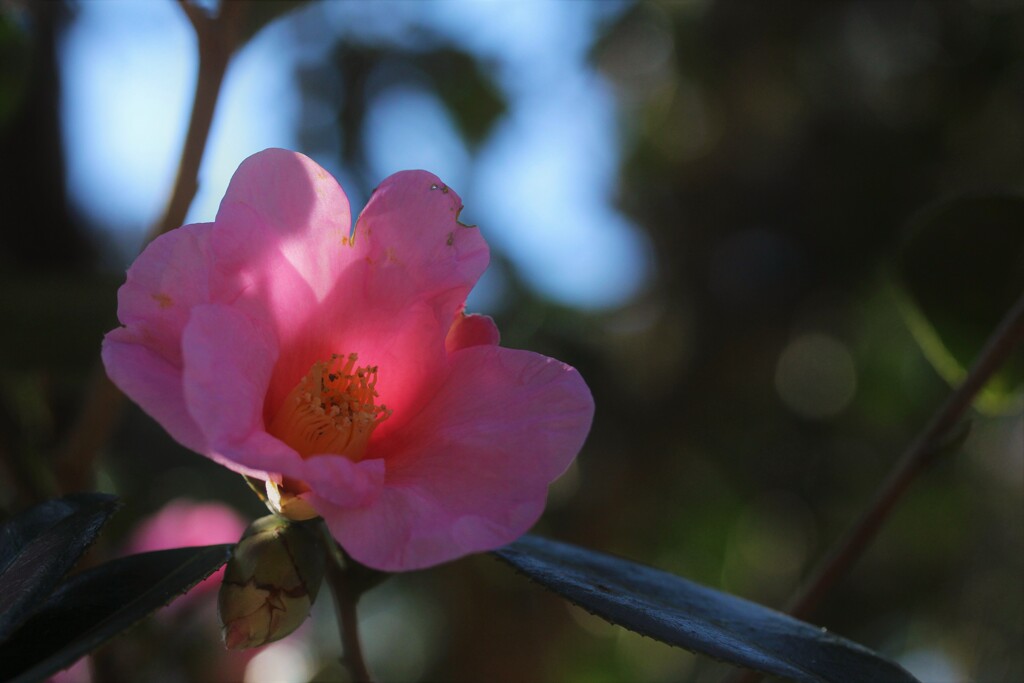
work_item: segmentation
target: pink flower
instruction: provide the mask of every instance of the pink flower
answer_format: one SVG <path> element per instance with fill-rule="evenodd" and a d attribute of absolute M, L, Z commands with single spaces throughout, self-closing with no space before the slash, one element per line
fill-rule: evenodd
<path fill-rule="evenodd" d="M 183 499 L 177 499 L 170 502 L 153 515 L 142 520 L 137 526 L 125 544 L 125 554 L 134 554 L 181 547 L 229 543 L 236 544 L 248 525 L 238 513 L 228 506 L 217 503 L 199 503 Z M 223 567 L 191 590 L 188 594 L 172 604 L 172 608 L 184 603 L 191 596 L 218 590 L 224 572 Z"/>
<path fill-rule="evenodd" d="M 119 293 L 119 327 L 105 337 L 102 356 L 111 379 L 182 444 L 238 472 L 265 480 L 285 511 L 297 516 L 322 515 L 336 538 L 355 559 L 382 570 L 411 570 L 507 544 L 525 532 L 542 513 L 548 485 L 567 468 L 583 443 L 592 419 L 594 401 L 575 369 L 535 353 L 498 347 L 499 334 L 491 318 L 463 313 L 466 296 L 487 265 L 489 249 L 477 229 L 459 224 L 460 198 L 433 175 L 422 171 L 401 172 L 388 178 L 376 190 L 351 233 L 348 199 L 325 170 L 301 154 L 271 149 L 248 158 L 235 173 L 214 222 L 184 226 L 153 241 L 133 264 Z"/>

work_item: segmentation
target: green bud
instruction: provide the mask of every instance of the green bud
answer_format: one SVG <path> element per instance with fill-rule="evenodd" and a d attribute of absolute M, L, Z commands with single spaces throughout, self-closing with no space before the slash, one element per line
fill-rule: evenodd
<path fill-rule="evenodd" d="M 254 521 L 244 533 L 227 565 L 219 595 L 218 604 L 225 646 L 231 649 L 245 649 L 255 647 L 283 638 L 297 629 L 307 617 L 317 595 L 324 573 L 324 552 L 319 535 L 307 525 L 294 523 L 274 514 Z"/>

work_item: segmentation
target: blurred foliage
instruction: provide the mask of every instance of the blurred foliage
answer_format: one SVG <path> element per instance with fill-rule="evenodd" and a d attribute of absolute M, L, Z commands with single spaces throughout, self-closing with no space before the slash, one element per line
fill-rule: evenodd
<path fill-rule="evenodd" d="M 30 72 L 30 57 L 27 33 L 18 29 L 13 14 L 0 14 L 0 129 L 4 126 L 14 113 L 20 109 L 24 99 Z"/>
<path fill-rule="evenodd" d="M 949 205 L 931 238 L 920 227 L 920 210 L 956 197 L 1019 196 L 1024 188 L 1024 7 L 1014 2 L 704 2 L 627 4 L 596 36 L 590 59 L 615 93 L 620 125 L 614 144 L 622 153 L 617 202 L 654 243 L 655 265 L 647 291 L 621 309 L 586 313 L 547 301 L 497 252 L 492 266 L 504 276 L 505 293 L 495 314 L 506 345 L 537 350 L 578 366 L 597 399 L 596 423 L 579 461 L 555 487 L 538 533 L 631 558 L 770 605 L 780 605 L 812 563 L 865 504 L 891 464 L 949 391 L 904 321 L 899 302 L 911 295 L 961 366 L 1020 289 L 1018 199 Z M 921 668 L 946 666 L 952 679 L 1011 682 L 1024 679 L 1024 429 L 1019 411 L 977 418 L 965 445 L 917 482 L 880 537 L 815 618 L 831 630 Z M 65 435 L 103 330 L 113 325 L 113 280 L 98 269 L 98 245 L 65 205 L 52 56 L 58 19 L 41 9 L 26 34 L 39 51 L 21 109 L 0 128 L 1 308 L 7 322 L 0 338 L 0 467 L 22 451 L 45 463 Z M 720 681 L 725 667 L 611 628 L 539 590 L 482 555 L 390 581 L 368 595 L 366 641 L 382 679 L 529 681 Z M 364 198 L 379 178 L 368 177 L 363 131 L 372 104 L 396 83 L 426 89 L 445 104 L 472 154 L 506 114 L 509 97 L 492 64 L 462 46 L 439 41 L 426 27 L 401 45 L 360 35 L 356 27 L 337 36 L 331 59 L 296 73 L 309 111 L 336 111 L 332 131 L 305 124 L 297 131 L 303 152 L 334 153 Z M 227 500 L 255 518 L 263 509 L 237 477 L 178 446 L 132 406 L 102 462 L 101 481 L 140 516 L 178 495 Z M 0 503 L 12 508 L 26 501 L 7 471 L 0 487 Z M 901 270 L 911 294 L 894 295 L 887 275 Z M 127 511 L 112 523 L 110 545 L 131 525 Z M 791 391 L 821 398 L 816 411 Z M 329 681 L 330 633 L 321 664 Z"/>
<path fill-rule="evenodd" d="M 290 12 L 298 10 L 308 4 L 309 0 L 262 0 L 258 2 L 249 2 L 244 11 L 240 42 L 244 43 L 254 37 L 261 29 Z M 196 5 L 203 6 L 198 1 Z"/>
<path fill-rule="evenodd" d="M 0 267 L 5 275 L 32 270 L 49 273 L 88 270 L 96 256 L 95 249 L 80 226 L 76 226 L 70 215 L 65 194 L 63 154 L 59 124 L 59 78 L 56 52 L 57 34 L 71 14 L 63 3 L 27 3 L 24 8 L 11 2 L 0 6 L 3 48 L 13 52 L 11 61 L 3 60 L 3 69 L 16 68 L 20 62 L 26 66 L 26 82 L 4 78 L 0 81 L 0 102 L 9 102 L 17 108 L 0 118 L 0 204 L 3 228 L 0 232 Z"/>
<path fill-rule="evenodd" d="M 977 196 L 959 198 L 924 211 L 912 221 L 907 241 L 899 255 L 898 266 L 903 282 L 916 304 L 906 303 L 908 323 L 929 359 L 950 384 L 960 382 L 989 334 L 1024 290 L 1024 196 Z M 1024 379 L 1024 354 L 1017 354 L 1009 359 L 982 396 L 981 405 L 994 410 L 1021 410 L 1020 384 Z"/>
<path fill-rule="evenodd" d="M 362 191 L 366 196 L 379 180 L 369 177 L 363 133 L 370 104 L 393 89 L 407 87 L 422 88 L 435 93 L 451 116 L 459 133 L 470 146 L 478 146 L 505 110 L 505 103 L 501 92 L 485 71 L 485 66 L 466 53 L 427 37 L 421 49 L 408 49 L 397 46 L 366 45 L 355 41 L 340 41 L 334 46 L 329 62 L 316 64 L 299 72 L 297 76 L 309 99 L 303 105 L 310 108 L 317 100 L 331 111 L 335 111 L 341 142 L 340 156 L 346 168 L 356 173 L 363 183 Z M 299 132 L 304 145 L 313 148 L 324 146 L 325 131 L 303 127 Z"/>

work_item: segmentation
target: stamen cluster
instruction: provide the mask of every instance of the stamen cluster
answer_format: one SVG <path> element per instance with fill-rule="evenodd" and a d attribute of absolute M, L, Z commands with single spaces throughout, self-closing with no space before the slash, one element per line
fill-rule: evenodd
<path fill-rule="evenodd" d="M 357 367 L 358 354 L 352 353 L 345 356 L 334 354 L 326 361 L 317 361 L 290 393 L 267 430 L 295 449 L 304 457 L 316 454 L 337 453 L 356 461 L 363 457 L 369 438 L 376 426 L 389 417 L 392 412 L 385 405 L 376 405 L 378 372 L 377 366 Z"/>

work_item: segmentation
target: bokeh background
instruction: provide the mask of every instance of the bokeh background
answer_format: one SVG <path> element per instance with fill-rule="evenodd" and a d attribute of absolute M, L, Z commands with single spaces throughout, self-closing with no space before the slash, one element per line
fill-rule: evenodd
<path fill-rule="evenodd" d="M 385 2 L 265 3 L 252 14 L 262 21 L 229 67 L 189 220 L 211 220 L 231 174 L 245 156 L 272 145 L 302 150 L 337 176 L 357 209 L 378 181 L 396 170 L 425 167 L 454 188 L 493 247 L 493 263 L 468 305 L 497 318 L 505 345 L 541 351 L 579 367 L 593 391 L 598 409 L 592 435 L 573 468 L 555 485 L 538 533 L 634 559 L 773 606 L 780 606 L 815 560 L 864 506 L 888 469 L 942 400 L 966 360 L 1024 287 L 1024 4 L 1013 0 L 845 2 Z M 0 18 L 0 504 L 8 512 L 53 492 L 52 464 L 80 413 L 103 333 L 115 326 L 115 291 L 149 227 L 164 211 L 184 135 L 197 62 L 191 26 L 173 2 L 2 2 Z M 1024 434 L 1017 360 L 980 402 L 966 443 L 918 480 L 877 541 L 811 620 L 896 659 L 925 681 L 1024 681 Z M 719 681 L 730 668 L 611 626 L 571 607 L 484 555 L 393 578 L 363 599 L 363 633 L 371 667 L 383 681 Z M 247 520 L 265 513 L 240 479 L 175 444 L 144 414 L 127 404 L 98 464 L 97 483 L 127 503 L 104 538 L 106 552 L 118 552 L 142 520 L 177 498 L 226 503 Z M 163 619 L 116 640 L 97 657 L 99 673 L 123 680 L 146 662 L 153 681 L 209 680 L 219 654 L 215 628 Z M 231 670 L 248 681 L 342 680 L 335 627 L 325 598 L 306 629 Z"/>

